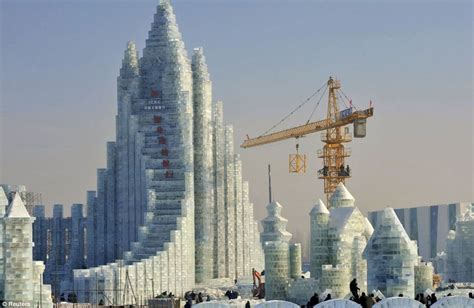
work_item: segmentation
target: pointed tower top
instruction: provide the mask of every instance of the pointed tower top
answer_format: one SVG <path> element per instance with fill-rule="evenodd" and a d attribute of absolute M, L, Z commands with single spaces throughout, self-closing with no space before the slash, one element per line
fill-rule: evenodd
<path fill-rule="evenodd" d="M 334 192 L 331 196 L 329 200 L 329 201 L 331 208 L 342 207 L 353 207 L 355 202 L 355 200 L 351 193 L 349 192 L 342 182 L 340 183 L 339 183 Z"/>
<path fill-rule="evenodd" d="M 138 59 L 138 52 L 137 52 L 135 43 L 132 41 L 128 41 L 126 49 L 124 53 L 124 57 L 122 61 L 122 67 L 120 71 L 120 76 L 123 77 L 130 77 L 137 76 L 139 72 Z"/>
<path fill-rule="evenodd" d="M 310 216 L 313 216 L 319 214 L 328 214 L 330 213 L 327 208 L 326 206 L 320 198 L 316 204 L 315 204 L 310 212 Z"/>
<path fill-rule="evenodd" d="M 412 242 L 395 212 L 393 208 L 388 207 L 384 209 L 382 220 L 376 232 L 379 233 L 383 233 L 382 230 L 385 230 L 385 233 L 389 234 L 392 236 L 397 235 L 407 242 Z"/>
<path fill-rule="evenodd" d="M 289 242 L 292 236 L 292 234 L 287 231 L 286 227 L 288 220 L 281 216 L 282 206 L 279 202 L 273 201 L 267 205 L 268 216 L 262 220 L 263 232 L 261 233 L 261 237 L 262 243 L 269 241 L 280 241 Z"/>
<path fill-rule="evenodd" d="M 5 217 L 12 218 L 30 218 L 30 216 L 19 194 L 20 193 L 15 193 L 14 197 L 7 210 Z"/>
<path fill-rule="evenodd" d="M 416 241 L 412 241 L 398 218 L 393 208 L 388 207 L 384 209 L 381 222 L 380 224 L 373 233 L 367 244 L 363 254 L 365 256 L 372 255 L 376 255 L 388 250 L 394 253 L 387 245 L 389 243 L 397 243 L 397 253 L 407 255 L 405 256 L 417 257 L 418 252 Z"/>

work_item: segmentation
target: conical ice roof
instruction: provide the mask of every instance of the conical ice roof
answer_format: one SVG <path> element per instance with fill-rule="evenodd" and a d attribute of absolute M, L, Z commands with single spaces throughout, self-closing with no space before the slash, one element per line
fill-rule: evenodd
<path fill-rule="evenodd" d="M 310 212 L 310 216 L 313 216 L 319 214 L 329 214 L 329 211 L 326 206 L 320 198 L 318 201 L 313 207 Z"/>
<path fill-rule="evenodd" d="M 375 248 L 376 246 L 383 247 L 390 243 L 394 242 L 398 243 L 398 247 L 406 253 L 411 253 L 409 254 L 417 256 L 417 247 L 416 242 L 412 241 L 409 237 L 400 221 L 397 216 L 393 208 L 387 207 L 384 211 L 381 223 L 373 233 L 366 247 L 364 254 L 369 253 L 368 250 L 372 250 L 373 253 L 378 253 Z"/>
<path fill-rule="evenodd" d="M 7 210 L 5 217 L 12 218 L 30 218 L 30 216 L 19 194 L 20 193 L 16 193 L 12 201 L 8 207 Z"/>
<path fill-rule="evenodd" d="M 340 183 L 339 183 L 334 192 L 331 196 L 329 200 L 330 206 L 335 208 L 336 207 L 353 207 L 355 203 L 355 199 L 352 195 L 347 189 L 342 182 Z"/>

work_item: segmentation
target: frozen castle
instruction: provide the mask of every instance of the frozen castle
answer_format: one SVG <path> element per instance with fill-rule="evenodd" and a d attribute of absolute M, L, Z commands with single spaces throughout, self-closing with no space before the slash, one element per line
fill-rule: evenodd
<path fill-rule="evenodd" d="M 267 206 L 268 216 L 262 221 L 263 229 L 261 236 L 265 254 L 265 296 L 266 300 L 287 299 L 302 305 L 316 292 L 323 294 L 331 293 L 334 298 L 346 298 L 350 296 L 349 283 L 355 278 L 361 291 L 367 294 L 380 291 L 387 297 L 402 295 L 413 298 L 415 293 L 422 293 L 433 287 L 433 268 L 431 264 L 422 262 L 419 256 L 416 242 L 410 239 L 392 208 L 386 208 L 380 224 L 374 230 L 370 222 L 355 205 L 355 199 L 341 182 L 329 200 L 330 209 L 320 199 L 310 212 L 311 231 L 310 256 L 310 266 L 311 278 L 300 278 L 300 268 L 301 256 L 297 253 L 293 254 L 290 243 L 291 234 L 286 231 L 287 220 L 281 216 L 282 205 L 274 201 Z"/>
<path fill-rule="evenodd" d="M 213 103 L 211 82 L 202 48 L 196 48 L 189 61 L 169 0 L 160 0 L 141 59 L 133 42 L 128 44 L 117 81 L 118 111 L 116 118 L 116 142 L 107 142 L 107 168 L 97 170 L 97 191 L 87 191 L 87 217 L 83 212 L 82 205 L 77 204 L 72 207 L 72 217 L 64 219 L 62 205 L 54 205 L 53 218 L 45 218 L 43 206 L 35 208 L 35 243 L 35 257 L 47 263 L 47 279 L 56 286 L 57 293 L 74 291 L 81 302 L 112 304 L 135 304 L 138 298 L 149 298 L 164 291 L 180 295 L 194 287 L 195 283 L 204 283 L 215 278 L 235 278 L 252 275 L 252 268 L 263 268 L 263 255 L 257 223 L 253 216 L 253 206 L 249 199 L 249 184 L 242 180 L 242 166 L 239 156 L 233 153 L 233 127 L 223 123 L 223 103 Z"/>

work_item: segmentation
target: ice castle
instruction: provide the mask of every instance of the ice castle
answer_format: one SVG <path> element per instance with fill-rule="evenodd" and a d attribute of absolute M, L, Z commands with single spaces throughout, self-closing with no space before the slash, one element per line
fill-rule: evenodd
<path fill-rule="evenodd" d="M 366 290 L 367 265 L 366 260 L 362 257 L 362 253 L 373 231 L 371 224 L 368 220 L 355 205 L 355 199 L 341 182 L 330 198 L 330 210 L 320 199 L 310 212 L 311 230 L 310 267 L 312 277 L 319 279 L 321 291 L 331 289 L 334 297 L 345 297 L 349 292 L 349 282 L 356 277 L 361 290 Z"/>
<path fill-rule="evenodd" d="M 223 102 L 213 103 L 211 82 L 202 48 L 195 48 L 190 62 L 171 5 L 168 0 L 160 0 L 141 59 L 133 43 L 128 43 L 117 82 L 118 113 L 116 117 L 116 141 L 107 143 L 107 168 L 97 169 L 97 190 L 87 192 L 87 216 L 84 218 L 80 204 L 73 207 L 71 220 L 66 222 L 62 215 L 62 205 L 55 206 L 53 221 L 46 223 L 43 208 L 34 209 L 40 218 L 35 230 L 40 245 L 36 255 L 49 261 L 51 271 L 61 275 L 51 280 L 62 280 L 61 293 L 75 292 L 80 302 L 112 304 L 132 304 L 165 291 L 180 295 L 194 287 L 196 283 L 204 283 L 215 278 L 236 278 L 251 275 L 252 268 L 263 268 L 263 252 L 256 220 L 253 215 L 253 205 L 249 200 L 249 184 L 242 179 L 242 166 L 239 156 L 234 153 L 232 126 L 223 123 Z M 53 240 L 48 243 L 44 241 L 49 235 Z"/>

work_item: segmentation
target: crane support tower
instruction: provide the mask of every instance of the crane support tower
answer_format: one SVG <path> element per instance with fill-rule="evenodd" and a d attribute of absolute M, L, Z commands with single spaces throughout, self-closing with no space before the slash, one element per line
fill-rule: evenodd
<path fill-rule="evenodd" d="M 248 137 L 241 145 L 242 148 L 248 148 L 276 142 L 293 138 L 299 138 L 317 132 L 321 132 L 321 140 L 324 144 L 323 148 L 317 151 L 317 156 L 323 159 L 323 167 L 318 170 L 318 178 L 324 180 L 324 191 L 328 200 L 340 182 L 345 183 L 345 180 L 351 177 L 352 173 L 348 165 L 345 164 L 345 158 L 351 156 L 351 150 L 343 145 L 353 140 L 348 125 L 353 123 L 353 134 L 355 138 L 364 138 L 366 135 L 366 123 L 368 118 L 373 116 L 373 109 L 371 101 L 369 108 L 364 110 L 358 110 L 352 105 L 352 101 L 349 101 L 349 107 L 343 110 L 339 110 L 338 97 L 342 98 L 339 92 L 343 93 L 341 89 L 341 85 L 340 81 L 330 77 L 325 86 L 328 93 L 327 118 L 321 120 L 312 122 L 308 121 L 306 124 L 271 133 L 265 133 L 259 137 L 253 138 Z M 297 153 L 289 156 L 289 171 L 295 173 L 304 173 L 306 170 L 306 155 L 299 153 L 299 146 L 297 143 L 296 147 Z M 288 116 L 278 123 L 278 124 L 284 121 Z M 297 107 L 298 110 L 304 103 Z"/>

